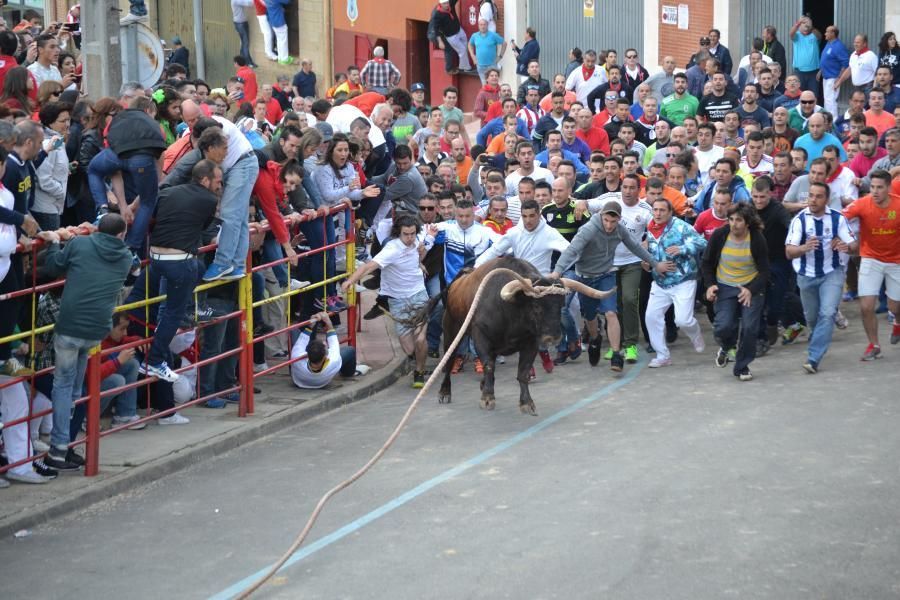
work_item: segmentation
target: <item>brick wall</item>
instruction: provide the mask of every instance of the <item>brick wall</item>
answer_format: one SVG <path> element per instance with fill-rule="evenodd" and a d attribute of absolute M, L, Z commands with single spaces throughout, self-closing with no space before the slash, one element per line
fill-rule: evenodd
<path fill-rule="evenodd" d="M 663 56 L 671 55 L 675 57 L 677 68 L 682 69 L 688 62 L 692 54 L 698 51 L 700 37 L 705 36 L 713 26 L 713 3 L 709 0 L 659 0 L 656 17 L 659 22 L 659 47 L 658 64 L 662 64 Z M 685 30 L 679 29 L 677 25 L 662 24 L 662 5 L 677 7 L 680 4 L 686 4 L 689 8 L 689 28 Z"/>

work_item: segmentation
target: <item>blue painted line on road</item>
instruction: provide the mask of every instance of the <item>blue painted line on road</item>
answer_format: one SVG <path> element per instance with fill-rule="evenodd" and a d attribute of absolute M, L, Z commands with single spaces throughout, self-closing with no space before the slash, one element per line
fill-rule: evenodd
<path fill-rule="evenodd" d="M 556 413 L 503 442 L 426 481 L 335 531 L 300 549 L 284 564 L 279 573 L 307 557 L 353 533 L 365 526 L 452 478 L 476 466 L 513 447 L 590 404 L 633 381 L 646 364 L 646 360 L 642 358 L 639 363 L 635 365 L 620 379 L 605 386 L 591 395 Z M 209 600 L 229 600 L 246 590 L 269 570 L 269 566 L 239 581 L 215 595 Z"/>

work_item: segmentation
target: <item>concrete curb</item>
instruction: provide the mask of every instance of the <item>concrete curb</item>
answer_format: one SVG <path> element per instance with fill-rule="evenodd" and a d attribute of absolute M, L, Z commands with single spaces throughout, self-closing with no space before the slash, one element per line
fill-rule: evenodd
<path fill-rule="evenodd" d="M 11 536 L 15 531 L 32 528 L 67 514 L 82 510 L 94 504 L 150 483 L 210 458 L 339 408 L 370 397 L 393 384 L 408 371 L 407 356 L 399 356 L 364 381 L 336 391 L 317 401 L 286 409 L 258 422 L 248 421 L 246 426 L 181 449 L 104 479 L 68 495 L 35 507 L 27 512 L 0 518 L 0 539 Z"/>

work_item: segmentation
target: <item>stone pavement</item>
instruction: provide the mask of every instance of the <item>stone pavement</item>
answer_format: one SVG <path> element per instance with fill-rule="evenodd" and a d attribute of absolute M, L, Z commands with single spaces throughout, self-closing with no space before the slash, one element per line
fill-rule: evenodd
<path fill-rule="evenodd" d="M 237 416 L 237 404 L 217 410 L 196 406 L 180 411 L 192 421 L 184 426 L 160 426 L 155 423 L 140 431 L 122 431 L 101 439 L 100 472 L 96 477 L 86 477 L 81 474 L 65 474 L 44 485 L 15 484 L 0 492 L 0 538 L 99 501 L 118 495 L 246 443 L 358 400 L 364 399 L 389 386 L 406 372 L 406 361 L 393 330 L 393 324 L 383 318 L 362 322 L 362 331 L 358 333 L 358 361 L 372 368 L 368 374 L 349 381 L 339 377 L 327 388 L 320 390 L 300 390 L 293 385 L 286 368 L 255 382 L 263 393 L 255 395 L 255 414 L 243 420 Z M 372 304 L 374 293 L 364 292 L 362 314 Z"/>

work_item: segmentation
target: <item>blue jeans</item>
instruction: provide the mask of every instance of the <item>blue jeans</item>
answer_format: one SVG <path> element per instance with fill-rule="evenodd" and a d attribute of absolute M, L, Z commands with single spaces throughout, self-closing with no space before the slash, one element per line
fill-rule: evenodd
<path fill-rule="evenodd" d="M 160 292 L 165 291 L 166 299 L 160 308 L 157 318 L 157 326 L 149 353 L 148 361 L 150 365 L 157 366 L 168 358 L 169 352 L 169 346 L 186 315 L 187 307 L 190 301 L 193 291 L 199 280 L 198 271 L 198 261 L 194 258 L 183 260 L 173 261 L 151 260 L 150 268 L 159 278 L 159 284 Z"/>
<path fill-rule="evenodd" d="M 262 246 L 262 259 L 263 263 L 269 263 L 284 258 L 283 250 L 280 244 L 268 234 Z M 273 266 L 272 270 L 280 287 L 287 287 L 288 283 L 288 275 L 285 263 Z"/>
<path fill-rule="evenodd" d="M 111 149 L 104 149 L 93 158 L 88 167 L 88 182 L 95 204 L 99 206 L 107 203 L 105 179 L 121 170 L 127 189 L 132 189 L 140 199 L 140 206 L 129 229 L 125 242 L 127 246 L 133 250 L 138 251 L 143 247 L 155 210 L 159 184 L 155 161 L 152 156 L 143 154 L 136 155 L 121 160 Z"/>
<path fill-rule="evenodd" d="M 443 303 L 439 300 L 435 305 L 431 312 L 426 332 L 427 347 L 430 351 L 439 349 L 442 332 Z M 433 275 L 425 281 L 426 290 L 430 299 L 441 293 L 440 279 L 440 275 Z"/>
<path fill-rule="evenodd" d="M 836 269 L 822 277 L 816 277 L 798 276 L 797 281 L 807 323 L 811 331 L 808 349 L 808 359 L 818 365 L 830 346 L 834 327 L 834 322 L 833 318 L 838 309 L 841 299 L 845 277 L 845 269 Z"/>
<path fill-rule="evenodd" d="M 250 54 L 250 35 L 249 22 L 245 21 L 243 22 L 234 22 L 234 27 L 240 39 L 240 55 L 246 59 L 249 65 L 255 64 Z"/>
<path fill-rule="evenodd" d="M 225 321 L 221 321 L 204 328 L 201 338 L 200 359 L 204 360 L 237 347 L 240 324 L 236 317 Z M 199 372 L 201 397 L 236 386 L 236 367 L 239 355 L 233 355 L 201 367 Z M 233 312 L 236 308 L 236 301 L 218 297 L 207 297 L 207 304 L 211 307 L 224 313 Z"/>
<path fill-rule="evenodd" d="M 89 340 L 67 336 L 57 333 L 54 337 L 54 347 L 56 359 L 51 399 L 53 406 L 53 425 L 51 433 L 51 446 L 60 450 L 65 450 L 70 442 L 70 427 L 73 403 L 81 397 L 88 358 L 89 350 L 98 345 L 101 340 Z"/>
<path fill-rule="evenodd" d="M 220 204 L 220 215 L 222 221 L 214 264 L 224 268 L 231 266 L 236 269 L 244 269 L 249 247 L 249 205 L 251 193 L 259 171 L 259 165 L 255 155 L 252 153 L 240 159 L 225 173 L 223 193 Z"/>
<path fill-rule="evenodd" d="M 733 372 L 737 376 L 754 360 L 756 352 L 757 336 L 760 321 L 765 303 L 765 294 L 752 295 L 750 307 L 745 307 L 738 302 L 739 288 L 726 285 L 719 285 L 715 303 L 714 336 L 722 348 L 727 350 L 736 347 L 736 360 Z"/>
<path fill-rule="evenodd" d="M 561 323 L 563 335 L 557 347 L 558 352 L 567 352 L 569 344 L 581 343 L 578 329 L 578 325 L 571 311 L 571 305 L 575 298 L 575 292 L 570 292 L 566 294 L 564 305 L 561 310 Z M 570 270 L 563 274 L 563 277 L 573 279 L 577 277 L 574 270 Z"/>
<path fill-rule="evenodd" d="M 133 388 L 114 396 L 101 396 L 101 413 L 105 412 L 114 399 L 116 403 L 116 417 L 127 417 L 136 415 L 137 409 L 137 388 Z M 101 381 L 101 392 L 124 386 L 137 381 L 138 375 L 139 363 L 136 359 L 132 359 L 119 368 L 119 370 Z M 72 414 L 69 431 L 70 440 L 74 441 L 80 431 L 87 412 L 86 403 L 75 406 Z M 82 395 L 87 395 L 87 390 L 85 385 Z"/>

